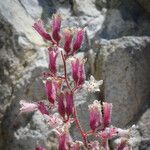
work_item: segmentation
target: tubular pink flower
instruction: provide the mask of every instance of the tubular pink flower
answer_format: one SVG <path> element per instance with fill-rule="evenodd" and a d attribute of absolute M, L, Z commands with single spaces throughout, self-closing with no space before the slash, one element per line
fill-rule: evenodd
<path fill-rule="evenodd" d="M 58 53 L 53 50 L 52 50 L 50 51 L 49 52 L 49 67 L 50 71 L 54 74 L 56 74 L 57 70 L 56 60 L 57 60 Z"/>
<path fill-rule="evenodd" d="M 70 148 L 70 146 L 72 142 L 72 140 L 69 134 L 70 133 L 61 133 L 63 134 L 59 135 L 59 145 L 58 150 L 69 150 Z"/>
<path fill-rule="evenodd" d="M 48 34 L 44 27 L 43 23 L 44 22 L 40 20 L 36 23 L 34 23 L 33 28 L 46 40 L 52 41 L 52 39 L 50 35 L 51 34 Z"/>
<path fill-rule="evenodd" d="M 79 79 L 78 84 L 80 85 L 84 84 L 86 78 L 85 71 L 84 63 L 81 63 L 79 69 Z"/>
<path fill-rule="evenodd" d="M 102 116 L 101 107 L 100 103 L 96 100 L 92 103 L 94 104 L 89 105 L 90 117 L 90 126 L 93 131 L 96 131 L 94 130 L 102 125 Z"/>
<path fill-rule="evenodd" d="M 104 128 L 108 127 L 110 125 L 111 119 L 112 108 L 112 104 L 110 103 L 103 103 L 104 119 Z"/>
<path fill-rule="evenodd" d="M 73 46 L 73 53 L 77 52 L 77 49 L 78 51 L 81 47 L 84 37 L 84 30 L 83 29 L 79 29 L 77 33 L 77 36 L 75 42 Z"/>
<path fill-rule="evenodd" d="M 58 44 L 61 38 L 60 31 L 61 23 L 61 19 L 60 15 L 53 15 L 52 26 L 52 35 L 54 40 L 55 40 Z"/>
<path fill-rule="evenodd" d="M 66 109 L 65 108 L 64 99 L 64 95 L 65 94 L 61 93 L 58 98 L 58 111 L 60 115 L 64 118 L 65 118 Z"/>
<path fill-rule="evenodd" d="M 36 147 L 36 150 L 46 150 L 46 149 L 40 146 Z"/>
<path fill-rule="evenodd" d="M 86 76 L 85 75 L 84 61 L 82 60 L 76 59 L 75 61 L 71 61 L 72 67 L 72 76 L 76 84 L 76 85 L 80 85 L 84 84 Z"/>
<path fill-rule="evenodd" d="M 72 67 L 72 76 L 76 84 L 78 83 L 79 77 L 79 66 L 80 64 L 79 59 L 76 59 L 76 61 L 71 61 Z"/>
<path fill-rule="evenodd" d="M 47 80 L 46 83 L 46 92 L 48 99 L 50 103 L 54 104 L 54 102 L 56 98 L 56 90 L 54 84 L 52 80 Z"/>
<path fill-rule="evenodd" d="M 37 110 L 38 106 L 36 103 L 30 103 L 23 100 L 21 100 L 20 103 L 21 106 L 20 111 L 23 112 L 32 112 L 36 110 Z"/>
<path fill-rule="evenodd" d="M 67 54 L 71 51 L 71 47 L 73 36 L 73 32 L 72 31 L 68 29 L 69 30 L 65 30 L 64 33 L 65 42 L 64 45 L 64 49 Z"/>
<path fill-rule="evenodd" d="M 66 113 L 68 117 L 72 114 L 73 114 L 74 108 L 73 95 L 73 93 L 72 92 L 68 92 L 68 90 L 65 94 L 66 102 Z"/>
<path fill-rule="evenodd" d="M 46 105 L 45 107 L 45 104 L 42 102 L 38 102 L 38 110 L 43 114 L 49 115 L 48 109 Z"/>

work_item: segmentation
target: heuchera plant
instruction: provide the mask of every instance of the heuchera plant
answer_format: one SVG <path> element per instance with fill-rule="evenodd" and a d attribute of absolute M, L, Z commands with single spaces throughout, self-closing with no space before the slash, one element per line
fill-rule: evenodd
<path fill-rule="evenodd" d="M 20 102 L 21 108 L 21 112 L 30 112 L 38 110 L 45 116 L 48 118 L 48 123 L 54 130 L 58 138 L 59 143 L 58 150 L 78 150 L 82 149 L 97 150 L 109 150 L 108 140 L 117 137 L 121 138 L 120 142 L 116 148 L 116 150 L 131 150 L 129 142 L 129 129 L 125 130 L 115 127 L 110 125 L 111 121 L 112 105 L 113 104 L 104 102 L 101 104 L 97 99 L 91 104 L 89 106 L 89 125 L 91 129 L 90 131 L 86 131 L 82 126 L 78 118 L 74 95 L 81 89 L 86 90 L 90 92 L 100 91 L 99 87 L 103 82 L 102 80 L 96 81 L 93 76 L 90 77 L 90 81 L 85 81 L 86 77 L 84 63 L 85 65 L 85 60 L 74 56 L 81 47 L 83 42 L 84 38 L 85 29 L 79 28 L 73 30 L 73 29 L 68 28 L 61 31 L 61 18 L 59 14 L 54 14 L 52 20 L 52 32 L 50 35 L 45 29 L 42 21 L 39 21 L 32 26 L 42 37 L 44 39 L 50 42 L 50 46 L 48 47 L 49 69 L 48 71 L 44 73 L 45 83 L 45 90 L 47 97 L 48 101 L 49 101 L 47 106 L 44 102 L 29 103 L 25 101 L 21 100 Z M 82 141 L 74 141 L 69 132 L 69 129 L 72 124 L 75 124 L 82 137 Z M 57 62 L 58 56 L 61 56 L 64 71 L 63 75 L 58 72 L 58 67 Z M 68 59 L 72 58 L 70 63 L 72 70 L 72 78 L 70 79 L 67 74 L 67 69 L 66 64 Z M 38 146 L 35 150 L 45 150 L 45 148 Z M 90 136 L 95 137 L 95 140 L 88 141 Z M 55 108 L 59 113 L 52 113 Z"/>

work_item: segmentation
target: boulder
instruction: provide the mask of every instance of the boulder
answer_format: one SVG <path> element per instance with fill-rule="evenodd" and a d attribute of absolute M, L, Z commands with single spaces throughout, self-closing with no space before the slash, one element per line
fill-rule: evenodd
<path fill-rule="evenodd" d="M 93 75 L 98 79 L 104 79 L 104 89 L 105 101 L 113 103 L 112 124 L 121 127 L 123 127 L 133 120 L 134 120 L 135 115 L 139 113 L 145 103 L 149 102 L 150 84 L 150 53 L 149 49 L 150 45 L 150 37 L 124 37 L 119 39 L 113 40 L 102 40 L 95 45 L 96 49 L 95 50 L 96 55 L 89 53 L 89 62 L 94 59 L 93 67 L 91 63 L 90 66 L 94 68 L 91 70 Z"/>

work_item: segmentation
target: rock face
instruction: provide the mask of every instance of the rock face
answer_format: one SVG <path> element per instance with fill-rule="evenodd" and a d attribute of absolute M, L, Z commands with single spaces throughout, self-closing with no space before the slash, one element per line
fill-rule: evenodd
<path fill-rule="evenodd" d="M 40 145 L 48 145 L 56 142 L 55 139 L 49 139 L 49 129 L 44 122 L 43 118 L 38 112 L 33 114 L 23 115 L 19 114 L 19 99 L 26 99 L 30 101 L 45 100 L 45 95 L 41 72 L 46 70 L 47 66 L 47 57 L 45 45 L 48 45 L 41 38 L 32 28 L 33 23 L 38 19 L 42 19 L 45 23 L 48 30 L 50 30 L 51 18 L 52 14 L 58 12 L 64 16 L 63 29 L 67 26 L 72 27 L 86 27 L 87 31 L 87 35 L 85 39 L 86 44 L 81 51 L 88 52 L 90 44 L 95 52 L 96 56 L 90 51 L 89 59 L 90 69 L 86 72 L 90 72 L 98 79 L 105 79 L 104 89 L 105 99 L 114 104 L 113 115 L 113 123 L 119 126 L 124 126 L 134 120 L 135 115 L 141 130 L 142 135 L 144 139 L 142 144 L 147 146 L 149 142 L 145 141 L 149 138 L 148 125 L 145 121 L 149 113 L 144 114 L 140 119 L 138 115 L 143 105 L 149 100 L 150 66 L 150 57 L 149 53 L 150 41 L 149 37 L 150 33 L 149 26 L 150 26 L 149 15 L 149 0 L 125 0 L 114 0 L 110 1 L 106 0 L 85 0 L 81 1 L 77 0 L 19 0 L 2 0 L 0 3 L 0 60 L 1 64 L 0 71 L 0 137 L 0 149 L 7 150 L 33 150 L 38 141 Z M 88 113 L 85 113 L 86 109 L 96 96 L 82 93 L 81 96 L 77 95 L 78 113 L 83 124 L 88 128 Z M 75 138 L 78 137 L 75 129 L 71 129 Z M 121 36 L 130 36 L 122 38 Z M 52 147 L 49 149 L 57 149 Z M 110 39 L 117 39 L 115 40 L 108 40 Z M 94 42 L 98 40 L 97 44 Z"/>
<path fill-rule="evenodd" d="M 113 111 L 112 124 L 118 125 L 122 127 L 126 125 L 134 119 L 135 115 L 139 113 L 142 108 L 144 103 L 149 100 L 150 86 L 149 88 L 150 80 L 150 74 L 149 76 L 150 68 L 149 69 L 150 61 L 149 49 L 150 45 L 150 37 L 124 37 L 119 39 L 107 41 L 103 39 L 99 44 L 99 48 L 95 57 L 95 61 L 94 65 L 95 69 L 93 73 L 97 79 L 104 79 L 104 89 L 105 97 L 106 101 L 113 103 Z M 97 46 L 98 48 L 98 43 Z"/>

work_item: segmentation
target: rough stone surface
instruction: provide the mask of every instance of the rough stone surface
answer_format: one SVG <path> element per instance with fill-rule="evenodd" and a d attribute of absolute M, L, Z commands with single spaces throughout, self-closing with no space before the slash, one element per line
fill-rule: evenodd
<path fill-rule="evenodd" d="M 140 119 L 139 118 L 138 124 L 140 131 L 139 129 L 142 138 L 141 143 L 139 149 L 142 150 L 149 150 L 150 148 L 150 108 L 148 108 L 143 114 Z"/>
<path fill-rule="evenodd" d="M 0 137 L 0 149 L 7 150 L 15 149 L 16 150 L 33 150 L 38 140 L 40 144 L 45 145 L 51 149 L 58 149 L 51 143 L 57 143 L 54 136 L 49 136 L 49 130 L 45 124 L 43 119 L 38 112 L 34 114 L 19 115 L 19 99 L 25 99 L 32 101 L 41 100 L 45 99 L 45 94 L 41 74 L 41 72 L 46 70 L 47 66 L 47 57 L 45 47 L 49 43 L 45 43 L 41 37 L 33 30 L 32 26 L 35 21 L 39 19 L 42 19 L 46 25 L 46 29 L 50 30 L 51 18 L 52 14 L 57 12 L 62 14 L 64 21 L 61 28 L 70 27 L 86 27 L 87 31 L 87 35 L 85 39 L 86 44 L 83 46 L 82 51 L 88 51 L 92 43 L 92 47 L 95 52 L 94 55 L 90 50 L 90 64 L 87 73 L 91 72 L 98 78 L 104 79 L 105 81 L 104 87 L 105 97 L 114 104 L 114 112 L 113 123 L 119 126 L 124 126 L 134 119 L 134 115 L 139 113 L 140 107 L 145 102 L 149 100 L 148 94 L 149 90 L 149 59 L 148 47 L 150 47 L 149 42 L 149 37 L 130 37 L 107 41 L 108 40 L 102 40 L 102 48 L 99 52 L 99 45 L 95 45 L 95 40 L 100 40 L 100 38 L 113 39 L 129 35 L 148 36 L 150 35 L 149 24 L 149 0 L 125 0 L 114 0 L 110 1 L 106 0 L 85 0 L 81 1 L 77 0 L 12 0 L 0 0 L 0 60 L 1 64 L 0 73 Z M 77 94 L 76 96 L 78 107 L 78 113 L 83 125 L 87 128 L 89 127 L 88 118 L 88 113 L 84 113 L 88 110 L 88 104 L 92 102 L 96 95 L 90 95 L 85 92 L 81 91 L 81 95 Z M 143 150 L 149 135 L 147 124 L 144 127 L 140 122 L 142 136 L 145 137 L 143 141 Z M 80 137 L 72 127 L 72 131 L 74 138 Z M 123 112 L 118 116 L 118 112 Z M 140 117 L 137 115 L 137 121 Z"/>
<path fill-rule="evenodd" d="M 113 103 L 113 112 L 112 123 L 115 125 L 124 126 L 134 119 L 134 117 L 142 108 L 145 101 L 149 102 L 150 82 L 150 74 L 149 76 L 150 68 L 149 69 L 150 61 L 149 49 L 150 45 L 150 37 L 125 37 L 118 39 L 109 41 L 105 40 L 96 45 L 98 51 L 97 52 L 95 57 L 95 61 L 93 65 L 95 69 L 93 73 L 97 79 L 104 79 L 104 92 L 106 101 Z"/>

